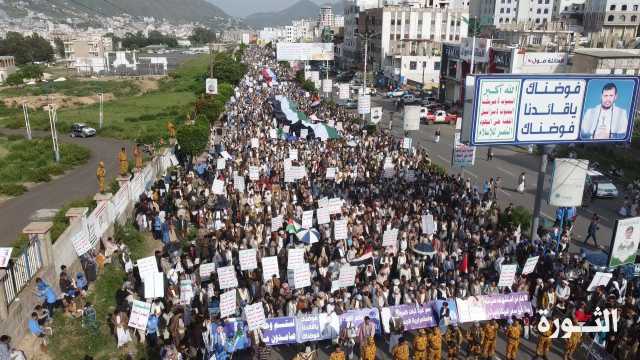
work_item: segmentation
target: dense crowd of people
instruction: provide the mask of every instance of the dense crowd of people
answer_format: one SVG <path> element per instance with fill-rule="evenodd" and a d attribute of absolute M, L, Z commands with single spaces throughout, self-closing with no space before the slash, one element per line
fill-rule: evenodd
<path fill-rule="evenodd" d="M 249 70 L 227 107 L 225 130 L 212 133 L 211 151 L 192 161 L 176 151 L 181 164 L 155 183 L 135 207 L 135 223 L 140 231 L 150 232 L 164 247 L 155 253 L 157 269 L 166 279 L 164 297 L 153 299 L 146 331 L 128 328 L 133 300 L 144 300 L 144 286 L 138 268 L 121 245 L 111 243 L 109 254 L 127 270 L 129 277 L 117 295 L 117 308 L 111 320 L 119 348 L 137 339 L 165 359 L 227 359 L 237 350 L 260 359 L 270 359 L 272 348 L 266 345 L 257 329 L 242 343 L 225 332 L 225 319 L 209 309 L 219 306 L 221 292 L 217 272 L 205 277 L 199 270 L 201 264 L 215 264 L 215 268 L 233 265 L 238 279 L 236 317 L 245 319 L 244 307 L 261 301 L 267 318 L 324 313 L 340 314 L 355 309 L 373 308 L 517 292 L 529 293 L 533 312 L 505 318 L 465 324 L 449 323 L 447 310 L 440 313 L 439 326 L 409 332 L 396 317 L 382 333 L 375 322 L 368 318 L 358 327 L 343 326 L 333 341 L 336 346 L 330 358 L 336 360 L 348 358 L 377 359 L 384 343 L 393 359 L 439 359 L 446 353 L 448 359 L 464 356 L 476 358 L 494 358 L 498 335 L 505 337 L 507 359 L 522 358 L 521 338 L 537 341 L 536 356 L 546 358 L 553 345 L 560 346 L 559 354 L 570 359 L 582 343 L 594 341 L 616 359 L 631 359 L 638 353 L 638 310 L 640 285 L 617 271 L 608 285 L 586 291 L 595 271 L 582 255 L 569 253 L 569 233 L 563 234 L 560 248 L 553 230 L 538 229 L 536 239 L 529 239 L 512 219 L 514 205 L 502 203 L 495 186 L 476 187 L 469 178 L 445 173 L 433 165 L 425 148 L 403 148 L 402 139 L 393 138 L 386 130 L 366 131 L 357 116 L 326 101 L 319 104 L 292 79 L 291 70 L 275 61 L 271 48 L 249 47 L 243 59 Z M 325 141 L 315 138 L 272 138 L 269 131 L 285 126 L 274 114 L 275 95 L 285 96 L 298 104 L 298 110 L 337 127 L 342 137 Z M 591 337 L 575 332 L 565 339 L 552 339 L 554 319 L 570 319 L 572 324 L 593 324 L 597 309 L 618 309 L 617 330 Z M 312 220 L 319 237 L 313 244 L 303 243 L 296 234 L 305 211 L 317 209 L 322 199 L 341 198 L 342 204 L 325 225 Z M 292 248 L 302 248 L 311 273 L 311 286 L 295 289 L 287 275 L 288 252 Z M 277 256 L 280 274 L 264 279 L 261 266 L 249 271 L 239 269 L 239 250 L 256 249 L 259 264 L 263 257 Z M 540 256 L 536 269 L 526 276 L 517 275 L 512 287 L 497 287 L 502 265 L 517 263 L 520 269 L 531 256 Z M 331 288 L 343 264 L 358 266 L 354 287 Z M 66 297 L 82 297 L 85 283 L 78 278 L 66 282 Z M 286 165 L 306 167 L 305 177 L 292 182 L 284 182 Z M 260 71 L 266 65 L 277 75 L 278 83 L 269 86 L 261 80 Z M 382 246 L 384 231 L 398 228 L 397 246 Z M 347 239 L 336 239 L 332 221 L 347 221 Z M 179 281 L 191 280 L 194 295 L 184 302 Z M 312 358 L 315 347 L 304 343 L 297 359 Z M 424 232 L 423 214 L 433 216 L 434 232 Z M 215 181 L 224 181 L 224 195 L 214 194 L 213 187 Z M 43 285 L 44 306 L 51 315 L 48 287 Z M 249 180 L 250 167 L 259 166 L 259 179 Z M 245 187 L 240 191 L 233 178 L 243 176 Z M 539 332 L 541 314 L 551 325 Z M 275 229 L 271 220 L 282 216 L 283 224 Z M 335 177 L 327 178 L 327 168 L 336 168 Z"/>

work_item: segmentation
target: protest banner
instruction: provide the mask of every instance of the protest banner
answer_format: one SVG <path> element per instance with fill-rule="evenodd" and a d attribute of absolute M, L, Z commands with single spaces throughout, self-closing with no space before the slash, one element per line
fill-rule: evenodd
<path fill-rule="evenodd" d="M 346 219 L 343 219 L 339 220 L 334 220 L 334 236 L 335 240 L 340 240 L 347 239 L 348 234 L 347 225 L 347 221 Z"/>
<path fill-rule="evenodd" d="M 155 256 L 150 256 L 144 258 L 138 259 L 136 263 L 139 271 L 140 278 L 144 278 L 148 275 L 158 273 L 158 267 Z"/>
<path fill-rule="evenodd" d="M 317 200 L 318 208 L 327 208 L 327 210 L 329 205 L 329 201 L 328 197 L 324 197 Z"/>
<path fill-rule="evenodd" d="M 289 159 L 294 160 L 298 160 L 298 150 L 293 148 L 292 148 L 290 149 L 289 150 Z"/>
<path fill-rule="evenodd" d="M 535 256 L 527 259 L 522 271 L 522 275 L 526 275 L 531 273 L 534 271 L 539 259 L 539 256 Z"/>
<path fill-rule="evenodd" d="M 144 284 L 144 291 L 145 299 L 164 298 L 164 273 L 160 272 L 155 272 L 157 273 L 148 274 L 144 277 L 140 277 Z"/>
<path fill-rule="evenodd" d="M 383 235 L 383 239 L 382 246 L 385 247 L 395 247 L 397 244 L 398 235 L 399 229 L 389 229 L 384 231 Z"/>
<path fill-rule="evenodd" d="M 150 314 L 151 305 L 152 304 L 137 300 L 133 300 L 128 326 L 135 329 L 146 331 L 149 314 Z"/>
<path fill-rule="evenodd" d="M 221 290 L 230 288 L 234 288 L 238 286 L 238 281 L 236 277 L 235 269 L 233 265 L 229 265 L 231 266 L 220 267 L 217 272 L 218 274 L 219 285 Z"/>
<path fill-rule="evenodd" d="M 339 281 L 340 287 L 346 288 L 350 286 L 355 286 L 355 280 L 357 269 L 357 267 L 346 264 L 340 267 L 339 277 Z"/>
<path fill-rule="evenodd" d="M 287 269 L 294 269 L 297 267 L 301 266 L 305 263 L 304 258 L 305 249 L 303 248 L 290 248 L 292 249 L 288 249 L 288 258 Z"/>
<path fill-rule="evenodd" d="M 456 304 L 458 312 L 459 322 L 464 323 L 478 321 L 484 321 L 494 319 L 507 319 L 514 315 L 521 316 L 526 313 L 533 314 L 531 304 L 528 293 L 512 293 L 508 294 L 504 294 L 487 296 L 483 295 L 464 299 L 456 299 Z"/>
<path fill-rule="evenodd" d="M 190 280 L 181 280 L 180 283 L 180 302 L 183 304 L 190 304 L 192 299 L 194 295 L 192 281 Z"/>
<path fill-rule="evenodd" d="M 326 179 L 335 179 L 337 170 L 337 168 L 333 167 L 331 167 L 326 169 Z"/>
<path fill-rule="evenodd" d="M 201 263 L 199 267 L 199 273 L 202 280 L 207 280 L 210 278 L 211 274 L 215 272 L 216 270 L 216 264 L 214 263 Z"/>
<path fill-rule="evenodd" d="M 301 315 L 296 317 L 296 342 L 301 343 L 312 341 L 317 341 L 321 339 L 321 331 L 319 315 L 317 314 L 310 314 L 308 315 Z"/>
<path fill-rule="evenodd" d="M 260 168 L 259 166 L 249 166 L 249 179 L 252 181 L 257 181 L 259 180 Z"/>
<path fill-rule="evenodd" d="M 9 260 L 10 260 L 13 248 L 11 247 L 0 247 L 0 268 L 5 268 L 8 266 Z"/>
<path fill-rule="evenodd" d="M 277 231 L 282 228 L 283 224 L 283 217 L 282 215 L 278 215 L 280 216 L 273 217 L 271 221 L 271 231 L 273 232 Z"/>
<path fill-rule="evenodd" d="M 503 265 L 505 264 L 501 265 L 501 270 L 499 279 L 497 287 L 511 287 L 515 279 L 517 268 L 517 264 Z"/>
<path fill-rule="evenodd" d="M 252 331 L 260 328 L 266 324 L 264 309 L 261 301 L 244 307 L 245 313 L 249 331 Z"/>
<path fill-rule="evenodd" d="M 318 208 L 316 211 L 317 221 L 318 225 L 327 224 L 331 222 L 330 217 L 329 210 L 330 209 L 322 207 L 324 208 Z"/>
<path fill-rule="evenodd" d="M 299 266 L 294 268 L 293 269 L 293 284 L 295 289 L 301 289 L 305 287 L 311 286 L 311 275 L 310 271 L 309 264 L 303 264 Z"/>
<path fill-rule="evenodd" d="M 273 256 L 269 257 L 265 257 L 261 258 L 262 266 L 263 279 L 265 282 L 271 279 L 274 274 L 277 278 L 281 278 L 280 277 L 279 273 L 278 260 L 277 256 Z"/>
<path fill-rule="evenodd" d="M 257 269 L 257 253 L 256 249 L 246 249 L 244 250 L 239 250 L 239 259 L 241 271 Z"/>
<path fill-rule="evenodd" d="M 220 317 L 223 318 L 234 315 L 236 312 L 236 307 L 237 303 L 236 298 L 236 289 L 232 289 L 221 294 L 220 297 Z"/>
<path fill-rule="evenodd" d="M 389 324 L 391 319 L 398 317 L 401 319 L 405 331 L 409 331 L 436 326 L 437 324 L 434 314 L 431 302 L 423 304 L 407 304 L 382 308 L 380 314 L 382 325 L 386 333 L 389 333 Z"/>
<path fill-rule="evenodd" d="M 337 214 L 341 214 L 342 212 L 342 206 L 343 200 L 339 198 L 333 198 L 329 199 L 328 207 L 331 215 Z"/>
<path fill-rule="evenodd" d="M 213 182 L 212 187 L 212 193 L 218 195 L 224 195 L 224 181 L 219 179 L 215 179 Z"/>
<path fill-rule="evenodd" d="M 217 159 L 216 168 L 218 170 L 224 170 L 226 165 L 226 162 L 224 158 L 219 158 Z"/>
<path fill-rule="evenodd" d="M 244 192 L 245 190 L 245 178 L 242 176 L 236 176 L 238 175 L 234 176 L 234 189 L 235 189 L 240 192 Z"/>
<path fill-rule="evenodd" d="M 597 287 L 601 286 L 605 286 L 606 287 L 611 279 L 612 279 L 613 275 L 612 273 L 596 272 L 587 290 L 589 292 L 590 292 L 594 291 Z"/>
<path fill-rule="evenodd" d="M 262 335 L 262 339 L 267 346 L 272 346 L 296 343 L 296 317 L 277 317 L 275 318 L 267 318 L 265 326 L 261 328 Z"/>
<path fill-rule="evenodd" d="M 270 139 L 277 139 L 277 130 L 275 129 L 270 129 L 269 131 L 269 135 Z"/>
<path fill-rule="evenodd" d="M 304 211 L 302 216 L 301 227 L 305 229 L 310 229 L 313 225 L 313 220 L 314 210 L 307 210 L 309 211 Z"/>
<path fill-rule="evenodd" d="M 375 324 L 376 330 L 376 334 L 380 335 L 382 332 L 382 324 L 379 310 L 376 308 L 361 308 L 363 309 L 350 310 L 346 312 L 339 315 L 339 319 L 338 334 L 341 328 L 347 327 L 351 323 L 357 330 L 364 321 L 364 317 L 368 316 L 370 320 Z"/>
<path fill-rule="evenodd" d="M 402 147 L 404 149 L 410 150 L 412 147 L 412 139 L 408 137 L 404 137 L 406 138 L 403 138 L 403 142 Z"/>
<path fill-rule="evenodd" d="M 251 138 L 250 143 L 251 141 L 251 147 L 254 148 L 258 148 L 259 146 L 259 139 L 257 138 Z"/>

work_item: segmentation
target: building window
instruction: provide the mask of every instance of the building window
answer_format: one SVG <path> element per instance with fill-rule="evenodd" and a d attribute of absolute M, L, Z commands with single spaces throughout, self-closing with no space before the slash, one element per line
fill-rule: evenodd
<path fill-rule="evenodd" d="M 417 34 L 417 39 L 421 39 L 422 38 L 422 34 L 420 33 Z"/>
<path fill-rule="evenodd" d="M 542 4 L 542 0 L 538 0 L 538 4 Z"/>
<path fill-rule="evenodd" d="M 505 20 L 505 24 L 506 22 L 507 24 L 510 23 L 510 19 L 508 18 L 506 18 Z"/>
<path fill-rule="evenodd" d="M 395 25 L 395 19 L 391 19 L 391 25 Z"/>
<path fill-rule="evenodd" d="M 505 9 L 504 8 L 500 8 L 500 13 L 503 14 Z"/>
<path fill-rule="evenodd" d="M 637 21 L 637 17 L 636 15 L 632 15 L 630 20 L 632 21 L 630 22 L 635 22 Z"/>
<path fill-rule="evenodd" d="M 619 17 L 620 21 L 624 22 L 626 19 L 625 15 L 620 15 Z"/>
<path fill-rule="evenodd" d="M 454 37 L 454 40 L 460 40 L 460 35 L 456 34 Z"/>
<path fill-rule="evenodd" d="M 540 14 L 541 13 L 541 9 L 539 7 L 536 11 L 537 14 Z"/>
<path fill-rule="evenodd" d="M 506 11 L 507 14 L 509 14 L 511 9 L 509 8 L 507 8 Z"/>
<path fill-rule="evenodd" d="M 499 18 L 499 23 L 503 23 L 503 18 Z"/>
<path fill-rule="evenodd" d="M 424 22 L 420 19 L 419 21 L 418 19 L 418 25 L 422 25 L 423 23 Z"/>
<path fill-rule="evenodd" d="M 610 5 L 610 10 L 613 11 L 616 9 L 616 5 L 614 4 L 615 5 Z"/>
<path fill-rule="evenodd" d="M 626 11 L 627 9 L 627 5 L 621 5 L 621 9 L 622 11 Z"/>
<path fill-rule="evenodd" d="M 638 11 L 639 7 L 639 5 L 633 5 L 633 11 Z"/>
<path fill-rule="evenodd" d="M 545 0 L 545 4 L 549 4 L 551 2 L 549 0 Z"/>
<path fill-rule="evenodd" d="M 439 71 L 441 66 L 441 63 L 439 61 L 435 61 L 437 62 L 434 62 L 434 70 Z M 426 68 L 426 65 L 425 66 Z"/>
<path fill-rule="evenodd" d="M 607 21 L 614 21 L 614 17 L 613 15 L 609 15 L 607 18 Z"/>
<path fill-rule="evenodd" d="M 394 34 L 390 34 L 390 41 L 393 41 L 394 39 Z"/>
<path fill-rule="evenodd" d="M 535 20 L 536 24 L 538 24 L 540 23 L 540 18 L 536 18 L 536 22 Z"/>
<path fill-rule="evenodd" d="M 548 9 L 545 8 L 543 11 L 544 14 L 548 14 Z"/>
<path fill-rule="evenodd" d="M 410 61 L 409 66 L 410 70 L 416 70 L 417 68 L 417 62 L 415 61 Z"/>

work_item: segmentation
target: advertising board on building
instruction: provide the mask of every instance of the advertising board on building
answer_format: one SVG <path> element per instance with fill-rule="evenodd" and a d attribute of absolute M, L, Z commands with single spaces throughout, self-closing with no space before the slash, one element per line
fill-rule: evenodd
<path fill-rule="evenodd" d="M 281 42 L 277 44 L 277 61 L 293 61 L 297 60 L 304 61 L 330 61 L 334 60 L 334 52 L 333 43 L 283 43 Z"/>
<path fill-rule="evenodd" d="M 567 53 L 541 52 L 532 52 L 524 54 L 523 62 L 522 66 L 539 66 L 562 65 L 567 65 Z"/>
<path fill-rule="evenodd" d="M 462 38 L 460 46 L 460 59 L 467 61 L 471 61 L 472 55 L 475 63 L 484 63 L 488 62 L 489 58 L 489 49 L 491 48 L 491 44 L 492 40 L 484 38 L 475 38 L 475 45 L 474 43 L 474 39 L 470 38 Z M 472 49 L 475 47 L 475 50 Z"/>
<path fill-rule="evenodd" d="M 631 137 L 638 85 L 640 78 L 632 76 L 592 76 L 564 74 L 560 75 L 500 75 L 477 75 L 474 84 L 474 95 L 470 110 L 471 118 L 468 134 L 463 133 L 463 140 L 469 139 L 471 145 L 488 145 L 545 144 L 597 142 L 629 142 Z"/>
<path fill-rule="evenodd" d="M 631 218 L 621 219 L 617 220 L 609 254 L 609 267 L 615 267 L 635 263 L 636 255 L 640 241 L 640 217 L 635 217 Z"/>

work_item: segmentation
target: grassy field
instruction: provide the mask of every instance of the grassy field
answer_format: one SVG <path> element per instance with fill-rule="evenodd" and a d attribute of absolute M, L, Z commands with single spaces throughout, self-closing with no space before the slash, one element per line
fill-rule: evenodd
<path fill-rule="evenodd" d="M 111 331 L 110 317 L 116 307 L 115 294 L 127 278 L 126 274 L 120 266 L 108 264 L 103 272 L 90 290 L 87 299 L 94 307 L 96 311 L 96 318 L 99 324 L 96 332 L 83 328 L 81 320 L 64 316 L 60 310 L 55 314 L 53 323 L 54 335 L 51 339 L 49 347 L 49 354 L 52 359 L 84 359 L 86 354 L 97 360 L 125 359 L 129 352 L 136 353 L 135 359 L 146 359 L 142 346 L 137 343 L 129 343 L 127 347 L 118 350 L 116 338 Z M 133 260 L 147 256 L 152 253 L 156 244 L 151 237 L 140 233 L 131 225 L 116 228 L 115 238 L 120 240 L 128 246 Z"/>
<path fill-rule="evenodd" d="M 59 94 L 69 96 L 94 96 L 98 93 L 111 93 L 116 97 L 132 96 L 138 94 L 141 90 L 133 81 L 125 80 L 110 80 L 106 81 L 94 80 L 67 79 L 69 80 L 62 82 L 49 82 L 36 85 L 28 85 L 17 87 L 8 87 L 0 90 L 0 97 L 37 96 L 52 94 Z"/>
<path fill-rule="evenodd" d="M 123 139 L 136 140 L 147 143 L 158 141 L 160 137 L 167 137 L 166 123 L 170 120 L 176 125 L 184 121 L 196 98 L 196 90 L 204 88 L 204 77 L 208 64 L 208 55 L 203 55 L 186 61 L 173 73 L 167 78 L 162 80 L 158 89 L 139 95 L 130 95 L 135 90 L 127 85 L 115 90 L 124 81 L 69 81 L 80 83 L 80 88 L 76 89 L 63 85 L 56 89 L 59 93 L 72 95 L 90 92 L 95 93 L 95 87 L 100 86 L 120 93 L 122 97 L 103 103 L 104 127 L 98 131 L 101 135 Z M 57 111 L 59 132 L 67 132 L 73 122 L 86 122 L 97 129 L 99 122 L 99 105 L 95 104 L 77 108 L 61 109 Z M 0 105 L 0 127 L 18 128 L 25 127 L 21 109 L 12 107 L 8 108 Z M 33 110 L 30 115 L 32 129 L 48 129 L 49 124 L 48 115 L 44 110 Z M 23 89 L 4 89 L 0 95 L 15 94 L 27 91 Z M 56 86 L 67 83 L 63 82 L 48 86 Z"/>
<path fill-rule="evenodd" d="M 0 194 L 12 196 L 16 196 L 25 192 L 26 188 L 23 184 L 29 182 L 45 182 L 50 181 L 52 176 L 60 175 L 75 166 L 85 163 L 90 158 L 90 151 L 82 146 L 71 144 L 60 144 L 60 163 L 55 163 L 52 152 L 51 142 L 44 139 L 35 139 L 31 141 L 4 137 L 0 137 L 0 160 Z"/>

